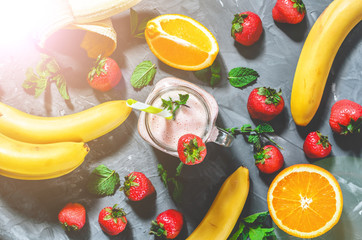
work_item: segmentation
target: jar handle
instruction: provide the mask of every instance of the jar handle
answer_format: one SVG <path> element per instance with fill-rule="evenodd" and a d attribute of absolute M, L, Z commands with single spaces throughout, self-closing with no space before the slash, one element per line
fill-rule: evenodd
<path fill-rule="evenodd" d="M 212 130 L 212 132 L 210 136 L 209 141 L 225 147 L 229 147 L 231 146 L 234 139 L 235 139 L 234 136 L 225 130 L 216 126 L 214 126 Z"/>

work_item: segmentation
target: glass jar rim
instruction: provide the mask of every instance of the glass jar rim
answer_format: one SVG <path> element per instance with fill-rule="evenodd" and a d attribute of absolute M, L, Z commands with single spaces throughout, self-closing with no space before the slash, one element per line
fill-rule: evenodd
<path fill-rule="evenodd" d="M 204 97 L 202 95 L 192 88 L 185 86 L 169 86 L 162 88 L 152 93 L 151 94 L 146 102 L 148 104 L 152 105 L 155 101 L 157 99 L 167 92 L 175 90 L 185 91 L 189 94 L 191 94 L 197 98 L 205 109 L 207 116 L 206 127 L 203 136 L 199 136 L 203 139 L 204 143 L 209 137 L 211 133 L 212 125 L 211 112 L 210 107 L 208 103 Z M 145 115 L 145 124 L 148 134 L 154 143 L 160 147 L 163 148 L 168 151 L 172 152 L 176 152 L 177 150 L 177 146 L 176 144 L 176 149 L 168 146 L 164 144 L 157 140 L 155 136 L 153 135 L 149 125 L 149 116 L 151 116 L 151 114 L 147 113 Z M 172 120 L 166 120 L 169 121 L 174 121 Z"/>

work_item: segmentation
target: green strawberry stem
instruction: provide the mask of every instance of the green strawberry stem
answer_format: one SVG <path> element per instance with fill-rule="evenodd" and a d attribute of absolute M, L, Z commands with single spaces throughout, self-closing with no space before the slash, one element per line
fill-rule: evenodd
<path fill-rule="evenodd" d="M 196 160 L 201 160 L 201 158 L 202 158 L 200 154 L 205 148 L 204 146 L 199 146 L 197 140 L 197 138 L 194 138 L 190 140 L 189 143 L 184 143 L 184 154 L 186 157 L 186 163 L 193 162 L 191 163 L 195 163 Z"/>
<path fill-rule="evenodd" d="M 161 223 L 157 223 L 156 221 L 152 221 L 151 224 L 151 229 L 149 233 L 150 234 L 151 234 L 155 235 L 159 237 L 163 236 L 165 237 L 167 236 L 167 232 L 164 228 L 164 225 Z"/>
<path fill-rule="evenodd" d="M 319 137 L 320 138 L 318 142 L 317 143 L 317 144 L 321 144 L 325 150 L 327 148 L 331 145 L 330 144 L 328 140 L 328 136 L 323 135 L 318 131 L 316 131 L 316 133 Z"/>
<path fill-rule="evenodd" d="M 278 105 L 281 99 L 281 97 L 282 91 L 280 90 L 277 92 L 276 90 L 269 87 L 260 87 L 258 90 L 258 94 L 266 97 L 265 102 L 267 104 L 271 104 Z"/>
<path fill-rule="evenodd" d="M 262 149 L 258 152 L 255 155 L 254 153 L 255 164 L 262 163 L 260 164 L 264 164 L 265 163 L 265 159 L 271 158 L 269 157 L 271 156 L 266 153 L 272 149 L 270 148 L 265 148 L 267 149 Z"/>
<path fill-rule="evenodd" d="M 302 0 L 291 0 L 294 4 L 293 3 L 293 7 L 297 9 L 298 12 L 302 14 L 306 12 L 306 9 L 304 4 Z"/>
<path fill-rule="evenodd" d="M 234 18 L 232 22 L 231 35 L 235 40 L 235 34 L 238 33 L 242 32 L 243 28 L 242 24 L 244 23 L 244 19 L 249 15 L 246 14 L 236 14 L 235 13 Z"/>
<path fill-rule="evenodd" d="M 114 223 L 117 223 L 119 218 L 124 223 L 126 223 L 123 217 L 127 215 L 126 214 L 122 208 L 117 208 L 117 204 L 115 204 L 111 209 L 108 208 L 104 210 L 111 214 L 110 215 L 106 215 L 104 218 L 105 221 L 112 219 L 113 219 Z"/>
<path fill-rule="evenodd" d="M 130 192 L 130 188 L 133 186 L 138 186 L 140 185 L 136 182 L 133 181 L 136 179 L 136 175 L 135 177 L 132 172 L 129 176 L 125 176 L 125 181 L 123 187 L 120 188 L 120 191 L 124 191 L 127 197 L 128 195 L 129 197 Z"/>
<path fill-rule="evenodd" d="M 362 124 L 362 117 L 359 117 L 355 122 L 355 120 L 351 118 L 351 120 L 349 124 L 347 126 L 339 124 L 341 128 L 341 133 L 339 134 L 343 135 L 359 133 L 361 132 Z"/>

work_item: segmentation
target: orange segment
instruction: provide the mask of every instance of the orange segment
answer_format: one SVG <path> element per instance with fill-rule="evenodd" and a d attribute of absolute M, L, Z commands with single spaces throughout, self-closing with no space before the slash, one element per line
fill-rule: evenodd
<path fill-rule="evenodd" d="M 342 192 L 338 183 L 331 173 L 320 167 L 310 164 L 297 164 L 285 169 L 276 176 L 269 188 L 267 199 L 270 215 L 277 226 L 284 231 L 293 236 L 304 238 L 311 238 L 319 236 L 331 229 L 338 221 L 341 215 L 343 204 Z"/>
<path fill-rule="evenodd" d="M 212 33 L 201 24 L 195 20 L 186 16 L 177 14 L 165 14 L 148 21 L 145 32 L 145 37 L 149 47 L 156 57 L 166 64 L 175 68 L 185 70 L 196 71 L 207 67 L 211 65 L 218 54 L 219 48 L 216 40 Z"/>

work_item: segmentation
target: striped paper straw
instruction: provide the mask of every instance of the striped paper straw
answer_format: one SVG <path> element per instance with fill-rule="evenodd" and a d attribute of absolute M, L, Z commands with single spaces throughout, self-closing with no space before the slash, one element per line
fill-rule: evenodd
<path fill-rule="evenodd" d="M 133 99 L 127 99 L 126 103 L 127 105 L 128 106 L 134 109 L 136 109 L 142 111 L 160 116 L 170 120 L 171 119 L 173 118 L 172 114 L 170 111 L 152 106 L 135 100 Z"/>

